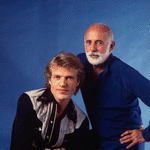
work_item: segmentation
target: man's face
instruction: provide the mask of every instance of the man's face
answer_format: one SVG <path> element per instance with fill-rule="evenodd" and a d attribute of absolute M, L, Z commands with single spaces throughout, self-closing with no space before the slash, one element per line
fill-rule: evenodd
<path fill-rule="evenodd" d="M 112 50 L 110 47 L 111 43 L 109 36 L 110 35 L 106 32 L 102 32 L 104 31 L 98 30 L 97 28 L 91 29 L 93 28 L 89 29 L 86 33 L 85 38 L 85 45 L 86 55 L 88 60 L 92 65 L 96 65 L 104 63 L 108 58 Z"/>
<path fill-rule="evenodd" d="M 60 103 L 66 102 L 70 101 L 71 96 L 75 93 L 76 89 L 76 88 L 79 84 L 79 82 L 77 80 L 77 70 L 75 69 L 69 69 L 57 66 L 56 66 L 52 68 L 52 75 L 50 79 L 49 78 L 49 83 L 51 86 L 51 91 L 57 102 Z"/>

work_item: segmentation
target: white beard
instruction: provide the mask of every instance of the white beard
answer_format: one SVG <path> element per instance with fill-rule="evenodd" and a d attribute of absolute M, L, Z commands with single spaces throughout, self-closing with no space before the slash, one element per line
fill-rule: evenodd
<path fill-rule="evenodd" d="M 86 56 L 90 64 L 91 63 L 93 65 L 98 65 L 104 63 L 108 56 L 110 55 L 109 48 L 107 48 L 106 52 L 103 54 L 99 52 L 86 52 Z M 90 57 L 90 56 L 90 55 L 94 55 L 99 56 L 94 58 Z"/>

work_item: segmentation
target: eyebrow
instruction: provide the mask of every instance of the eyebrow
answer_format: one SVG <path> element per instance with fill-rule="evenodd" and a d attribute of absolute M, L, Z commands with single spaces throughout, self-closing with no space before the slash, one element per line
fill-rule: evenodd
<path fill-rule="evenodd" d="M 75 75 L 66 75 L 68 76 L 62 76 L 64 77 L 66 78 L 71 77 L 73 77 L 74 79 Z M 53 74 L 53 76 L 57 76 L 62 77 L 60 74 Z"/>
<path fill-rule="evenodd" d="M 104 43 L 104 41 L 100 40 L 96 40 L 95 43 L 98 42 Z M 93 40 L 85 40 L 85 42 L 89 42 Z"/>
<path fill-rule="evenodd" d="M 90 41 L 92 40 L 85 40 L 85 42 Z"/>

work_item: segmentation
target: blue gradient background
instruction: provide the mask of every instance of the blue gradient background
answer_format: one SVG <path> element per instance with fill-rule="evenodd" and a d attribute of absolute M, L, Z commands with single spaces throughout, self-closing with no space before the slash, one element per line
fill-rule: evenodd
<path fill-rule="evenodd" d="M 84 52 L 84 34 L 87 28 L 93 23 L 97 23 L 99 22 L 107 24 L 113 31 L 116 44 L 113 54 L 122 59 L 122 60 L 136 69 L 147 78 L 150 79 L 150 11 L 150 0 L 32 0 L 34 1 L 28 0 L 1 0 L 0 3 L 0 115 L 0 150 L 9 150 L 12 126 L 16 111 L 18 97 L 24 92 L 27 91 L 44 87 L 45 82 L 45 78 L 43 74 L 47 63 L 57 53 L 62 51 L 71 52 L 76 55 L 81 52 Z M 140 101 L 144 126 L 149 125 L 150 113 L 150 109 L 142 103 Z M 80 92 L 77 95 L 72 97 L 78 105 L 85 111 L 85 109 Z M 150 150 L 150 143 L 146 143 L 146 150 Z"/>

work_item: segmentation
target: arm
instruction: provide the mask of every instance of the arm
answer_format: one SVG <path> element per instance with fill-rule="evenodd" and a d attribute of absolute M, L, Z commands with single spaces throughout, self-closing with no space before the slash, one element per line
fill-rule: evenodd
<path fill-rule="evenodd" d="M 130 87 L 133 91 L 135 96 L 141 99 L 147 106 L 150 106 L 150 94 L 149 96 L 150 90 L 150 81 L 143 76 L 137 71 L 132 68 L 130 68 L 127 77 L 128 75 L 128 79 Z M 149 126 L 145 129 L 142 128 L 138 129 L 128 130 L 121 135 L 121 137 L 120 141 L 122 144 L 131 142 L 130 143 L 127 147 L 128 148 L 130 148 L 136 144 L 143 143 L 150 140 L 150 126 Z"/>
<path fill-rule="evenodd" d="M 76 129 L 74 133 L 66 135 L 64 141 L 67 140 L 67 143 L 64 142 L 62 146 L 63 147 L 67 148 L 65 149 L 68 150 L 84 150 L 86 145 L 87 145 L 88 135 L 89 127 L 89 123 L 87 117 L 83 122 L 79 129 Z"/>
<path fill-rule="evenodd" d="M 32 104 L 28 95 L 26 94 L 22 94 L 19 99 L 18 102 L 17 111 L 13 126 L 11 141 L 11 150 L 29 150 L 36 149 L 36 148 L 32 146 L 34 133 L 35 129 L 35 124 L 37 121 L 36 114 L 34 110 L 33 109 Z"/>

